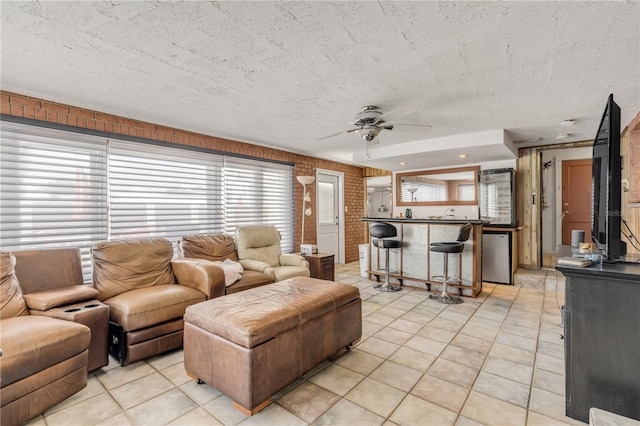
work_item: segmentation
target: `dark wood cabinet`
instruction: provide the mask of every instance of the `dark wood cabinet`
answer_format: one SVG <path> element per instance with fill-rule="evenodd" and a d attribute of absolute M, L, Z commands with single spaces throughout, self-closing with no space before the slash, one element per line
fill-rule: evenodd
<path fill-rule="evenodd" d="M 640 265 L 619 263 L 598 265 L 584 268 L 561 266 L 555 267 L 566 277 L 565 292 L 564 320 L 566 383 L 566 416 L 585 422 L 589 421 L 589 408 L 595 407 L 640 421 L 640 315 L 637 310 L 640 305 Z"/>
<path fill-rule="evenodd" d="M 310 274 L 312 278 L 316 278 L 333 281 L 335 280 L 334 258 L 334 254 L 327 254 L 320 253 L 316 254 L 302 254 L 303 257 L 309 262 Z"/>

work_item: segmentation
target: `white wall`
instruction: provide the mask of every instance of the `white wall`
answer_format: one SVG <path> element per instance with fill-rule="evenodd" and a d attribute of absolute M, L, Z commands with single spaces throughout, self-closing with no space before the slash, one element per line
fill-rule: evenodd
<path fill-rule="evenodd" d="M 541 197 L 542 209 L 542 242 L 543 254 L 554 254 L 557 246 L 562 242 L 562 161 L 585 159 L 592 159 L 592 147 L 581 147 L 579 148 L 572 148 L 542 151 L 542 164 L 551 161 L 550 167 L 541 170 L 542 186 Z"/>

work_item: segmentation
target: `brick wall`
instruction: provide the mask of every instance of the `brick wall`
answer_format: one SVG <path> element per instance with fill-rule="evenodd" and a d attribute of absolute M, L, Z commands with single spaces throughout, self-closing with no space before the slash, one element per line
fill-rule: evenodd
<path fill-rule="evenodd" d="M 27 118 L 80 128 L 134 136 L 155 140 L 274 160 L 294 163 L 294 176 L 305 175 L 315 175 L 315 169 L 325 169 L 344 173 L 345 205 L 348 210 L 345 214 L 345 261 L 350 262 L 359 260 L 358 244 L 365 241 L 364 228 L 360 219 L 364 215 L 365 183 L 362 172 L 362 168 L 249 144 L 168 127 L 53 102 L 4 91 L 0 91 L 1 99 L 1 114 Z M 296 247 L 300 244 L 300 233 L 303 187 L 295 180 L 294 188 Z M 312 208 L 313 214 L 305 219 L 305 243 L 316 243 L 316 209 Z M 312 203 L 315 203 L 315 186 L 313 184 L 310 188 Z"/>

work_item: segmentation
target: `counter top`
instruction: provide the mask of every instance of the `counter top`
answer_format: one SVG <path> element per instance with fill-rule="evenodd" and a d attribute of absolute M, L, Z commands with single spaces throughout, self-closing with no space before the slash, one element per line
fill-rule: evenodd
<path fill-rule="evenodd" d="M 618 262 L 610 263 L 605 262 L 598 264 L 596 263 L 586 267 L 580 267 L 564 265 L 558 265 L 554 268 L 566 275 L 591 276 L 623 279 L 627 279 L 631 277 L 640 284 L 640 264 L 631 262 Z M 564 245 L 557 247 L 556 251 L 557 257 L 569 257 L 579 253 L 578 249 Z M 594 251 L 599 254 L 598 250 Z"/>
<path fill-rule="evenodd" d="M 360 221 L 371 222 L 380 222 L 403 223 L 415 223 L 419 224 L 423 223 L 430 224 L 463 224 L 470 223 L 476 225 L 487 225 L 491 222 L 485 220 L 471 219 L 421 219 L 413 218 L 409 219 L 405 218 L 383 218 L 363 217 Z"/>

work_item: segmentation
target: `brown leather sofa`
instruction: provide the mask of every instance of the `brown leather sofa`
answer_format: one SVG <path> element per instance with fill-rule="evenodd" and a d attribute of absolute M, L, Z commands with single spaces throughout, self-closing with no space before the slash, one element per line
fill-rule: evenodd
<path fill-rule="evenodd" d="M 98 299 L 110 307 L 109 340 L 109 351 L 123 366 L 183 346 L 183 317 L 186 307 L 213 297 L 215 289 L 224 284 L 224 272 L 208 260 L 186 258 L 173 260 L 173 248 L 171 242 L 165 239 L 115 241 L 99 243 L 92 249 L 94 285 L 99 292 Z"/>
<path fill-rule="evenodd" d="M 30 315 L 23 297 L 19 282 L 15 272 L 16 259 L 12 253 L 0 253 L 0 345 L 2 352 L 0 360 L 0 417 L 3 426 L 20 425 L 62 401 L 85 387 L 87 382 L 88 349 L 91 337 L 90 329 L 82 324 L 44 316 Z"/>
<path fill-rule="evenodd" d="M 98 292 L 92 285 L 84 284 L 80 249 L 75 248 L 13 251 L 16 261 L 15 272 L 21 287 L 30 315 L 46 316 L 84 324 L 91 329 L 91 340 L 89 351 L 88 371 L 91 372 L 108 364 L 108 352 L 107 348 L 109 308 L 97 300 Z"/>
<path fill-rule="evenodd" d="M 239 261 L 245 270 L 252 270 L 262 272 L 272 277 L 276 282 L 295 277 L 310 277 L 309 263 L 302 256 L 294 254 L 282 254 L 281 249 L 281 240 L 279 232 L 275 226 L 265 225 L 248 225 L 236 227 L 235 242 Z"/>
<path fill-rule="evenodd" d="M 215 262 L 222 262 L 228 259 L 238 263 L 238 257 L 235 248 L 235 243 L 232 236 L 225 234 L 210 234 L 208 235 L 197 235 L 183 236 L 178 242 L 178 251 L 180 256 L 188 258 L 193 258 L 204 259 Z M 240 291 L 257 287 L 274 282 L 274 278 L 266 273 L 245 269 L 242 274 L 242 278 L 227 286 L 221 285 L 214 289 L 214 293 L 213 297 L 236 293 Z"/>

